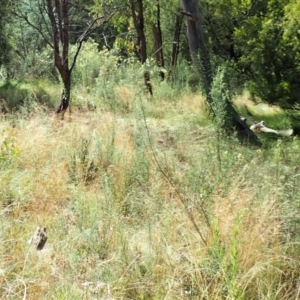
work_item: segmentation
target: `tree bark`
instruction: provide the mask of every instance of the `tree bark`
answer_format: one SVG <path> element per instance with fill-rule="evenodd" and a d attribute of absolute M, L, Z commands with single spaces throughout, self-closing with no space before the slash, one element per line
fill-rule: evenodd
<path fill-rule="evenodd" d="M 202 22 L 197 0 L 182 0 L 183 9 L 182 14 L 186 16 L 187 24 L 187 32 L 189 44 L 190 51 L 192 59 L 196 67 L 198 72 L 202 78 L 204 91 L 207 97 L 208 104 L 211 104 L 210 90 L 212 82 L 212 70 L 209 56 L 204 38 L 204 34 L 202 26 Z"/>
<path fill-rule="evenodd" d="M 62 114 L 61 115 L 62 120 L 64 118 L 64 114 L 68 108 L 69 106 L 70 97 L 71 93 L 71 74 L 70 74 L 64 78 L 63 79 L 63 89 L 60 103 L 56 110 L 57 115 L 58 114 Z"/>
<path fill-rule="evenodd" d="M 176 14 L 175 23 L 173 41 L 172 54 L 171 65 L 173 69 L 176 66 L 179 52 L 180 39 L 181 27 L 182 27 L 183 15 L 179 14 Z"/>
<path fill-rule="evenodd" d="M 147 57 L 146 38 L 144 30 L 144 15 L 143 0 L 130 0 L 133 22 L 138 36 L 137 41 L 139 57 L 142 64 L 146 63 Z M 144 79 L 145 85 L 148 91 L 150 92 L 151 96 L 153 95 L 153 91 L 152 86 L 150 80 L 150 74 L 147 70 L 144 74 Z"/>
<path fill-rule="evenodd" d="M 63 89 L 60 103 L 56 110 L 57 115 L 61 113 L 63 119 L 63 116 L 69 105 L 71 86 L 71 71 L 69 68 L 69 61 L 68 57 L 69 53 L 69 17 L 68 13 L 69 9 L 69 1 L 55 1 L 55 8 L 52 4 L 52 0 L 47 0 L 48 14 L 51 23 L 52 31 L 52 35 L 54 55 L 54 62 L 55 66 L 59 72 L 63 82 Z M 62 47 L 60 50 L 60 46 Z"/>
<path fill-rule="evenodd" d="M 142 64 L 146 62 L 147 58 L 146 45 L 146 39 L 144 29 L 144 15 L 143 0 L 130 0 L 132 14 L 134 25 L 138 35 L 137 43 L 138 47 L 138 51 L 140 58 L 140 60 Z"/>
<path fill-rule="evenodd" d="M 153 24 L 152 29 L 154 40 L 154 49 L 155 53 L 156 63 L 158 67 L 164 67 L 164 60 L 163 49 L 162 34 L 160 20 L 160 0 L 156 0 L 156 22 L 157 23 Z M 164 77 L 164 72 L 162 71 L 160 71 L 160 75 L 163 81 Z"/>

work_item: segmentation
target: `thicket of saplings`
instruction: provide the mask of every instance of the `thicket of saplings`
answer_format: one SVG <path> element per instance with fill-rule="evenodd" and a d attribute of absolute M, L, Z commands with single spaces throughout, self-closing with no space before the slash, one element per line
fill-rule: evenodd
<path fill-rule="evenodd" d="M 175 79 L 162 81 L 153 76 L 154 97 L 150 97 L 145 90 L 143 79 L 145 68 L 152 70 L 151 63 L 143 67 L 130 60 L 120 67 L 116 63 L 117 58 L 108 52 L 96 52 L 94 44 L 87 44 L 80 56 L 74 75 L 71 116 L 66 113 L 64 122 L 54 117 L 52 108 L 60 98 L 60 85 L 46 80 L 29 79 L 8 84 L 0 89 L 9 111 L 1 115 L 0 130 L 0 199 L 1 203 L 0 252 L 0 293 L 3 298 L 45 299 L 299 299 L 299 214 L 300 200 L 299 139 L 295 137 L 270 139 L 265 138 L 261 147 L 242 145 L 234 135 L 226 135 L 221 132 L 222 108 L 217 122 L 212 122 L 201 93 L 190 88 L 191 68 L 183 63 L 173 75 Z M 37 226 L 46 227 L 48 239 L 42 251 L 38 251 L 28 243 Z M 239 97 L 237 104 L 255 113 L 257 109 L 245 95 Z M 283 112 L 269 107 L 267 118 L 274 121 Z M 13 106 L 22 99 L 22 105 Z"/>

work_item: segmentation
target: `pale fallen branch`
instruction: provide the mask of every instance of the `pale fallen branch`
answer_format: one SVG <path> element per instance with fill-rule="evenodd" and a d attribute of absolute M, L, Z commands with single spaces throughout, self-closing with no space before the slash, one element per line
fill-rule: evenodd
<path fill-rule="evenodd" d="M 251 125 L 250 129 L 254 132 L 257 133 L 263 132 L 268 133 L 274 133 L 281 136 L 291 136 L 293 133 L 293 129 L 277 130 L 272 129 L 267 127 L 264 125 L 264 121 L 261 121 L 261 122 Z"/>

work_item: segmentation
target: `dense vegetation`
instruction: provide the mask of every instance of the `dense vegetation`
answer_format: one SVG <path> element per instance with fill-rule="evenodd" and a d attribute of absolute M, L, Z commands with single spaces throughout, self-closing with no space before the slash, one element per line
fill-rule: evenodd
<path fill-rule="evenodd" d="M 201 13 L 202 25 L 214 70 L 218 66 L 225 64 L 230 75 L 230 87 L 235 90 L 247 88 L 253 97 L 274 104 L 287 108 L 298 104 L 299 85 L 299 54 L 300 50 L 299 33 L 299 17 L 300 5 L 298 0 L 239 1 L 225 0 L 220 1 L 210 0 L 202 0 L 198 2 Z M 185 31 L 185 16 L 181 15 L 180 1 L 149 1 L 145 0 L 122 2 L 124 1 L 110 0 L 104 5 L 97 1 L 73 4 L 69 1 L 65 1 L 69 7 L 69 16 L 68 39 L 71 44 L 76 44 L 88 35 L 97 43 L 99 50 L 105 48 L 120 55 L 120 59 L 136 57 L 143 63 L 148 59 L 155 59 L 156 65 L 164 70 L 172 71 L 184 61 L 191 61 Z M 40 0 L 17 1 L 16 6 L 10 7 L 3 0 L 0 24 L 2 49 L 10 50 L 10 63 L 7 63 L 7 57 L 0 59 L 7 64 L 8 77 L 37 76 L 58 78 L 53 68 L 51 41 L 52 28 L 48 5 L 52 1 Z M 9 51 L 1 51 L 2 56 Z M 146 38 L 142 44 L 143 34 Z"/>
<path fill-rule="evenodd" d="M 271 128 L 280 129 L 298 126 L 300 83 L 299 0 L 244 1 L 226 0 L 198 0 L 200 21 L 212 74 L 209 92 L 205 91 L 205 74 L 201 74 L 204 64 L 195 65 L 189 50 L 189 37 L 186 32 L 186 19 L 194 17 L 193 12 L 182 11 L 179 1 L 151 1 L 145 0 L 76 1 L 27 0 L 17 1 L 13 7 L 0 0 L 0 47 L 6 50 L 0 53 L 0 117 L 0 199 L 1 209 L 0 246 L 0 298 L 15 299 L 279 299 L 299 299 L 300 241 L 299 221 L 300 199 L 299 136 L 283 137 L 259 134 L 260 146 L 241 143 L 236 131 L 224 131 L 228 103 L 242 115 L 265 120 Z M 48 240 L 43 251 L 36 251 L 28 242 L 37 226 L 47 227 Z M 69 78 L 71 110 L 63 120 L 58 119 L 54 111 L 65 96 Z M 68 24 L 59 21 L 57 3 L 68 3 Z M 150 74 L 153 97 L 145 85 L 144 72 Z"/>

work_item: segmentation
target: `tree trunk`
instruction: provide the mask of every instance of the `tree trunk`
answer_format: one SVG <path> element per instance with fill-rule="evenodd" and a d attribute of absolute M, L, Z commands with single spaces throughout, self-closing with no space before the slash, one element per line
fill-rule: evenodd
<path fill-rule="evenodd" d="M 210 96 L 210 92 L 212 81 L 212 72 L 209 55 L 206 46 L 204 39 L 204 35 L 200 13 L 198 7 L 198 0 L 182 0 L 183 8 L 183 15 L 187 16 L 187 32 L 189 44 L 190 51 L 192 59 L 202 79 L 204 91 L 207 97 L 208 105 L 210 106 L 212 101 Z"/>
<path fill-rule="evenodd" d="M 147 89 L 151 96 L 153 96 L 153 90 L 150 77 L 150 72 L 146 71 L 144 73 L 144 82 Z"/>
<path fill-rule="evenodd" d="M 138 47 L 138 51 L 140 58 L 141 63 L 143 64 L 146 62 L 147 58 L 146 43 L 146 39 L 144 29 L 144 15 L 143 0 L 130 0 L 132 15 L 135 28 L 137 32 L 138 37 L 137 42 Z M 146 88 L 150 92 L 151 96 L 153 95 L 153 91 L 152 86 L 150 80 L 150 74 L 147 70 L 144 74 L 144 79 Z"/>
<path fill-rule="evenodd" d="M 63 119 L 65 111 L 66 111 L 69 105 L 71 85 L 71 71 L 69 68 L 69 62 L 68 58 L 69 52 L 69 17 L 68 13 L 69 9 L 69 1 L 55 1 L 55 9 L 52 5 L 52 0 L 47 0 L 48 10 L 48 15 L 52 26 L 54 58 L 54 63 L 59 72 L 63 82 L 63 88 L 61 100 L 59 105 L 56 111 L 57 115 L 61 113 L 62 119 Z"/>
<path fill-rule="evenodd" d="M 179 14 L 176 14 L 175 23 L 174 33 L 173 40 L 172 54 L 171 65 L 173 69 L 176 65 L 179 52 L 180 36 L 182 24 L 183 18 L 183 16 Z"/>
<path fill-rule="evenodd" d="M 212 107 L 213 107 L 213 102 L 217 99 L 213 99 L 211 95 L 211 90 L 213 81 L 212 74 L 212 69 L 209 54 L 206 48 L 206 44 L 204 38 L 203 24 L 199 10 L 197 0 L 182 0 L 183 9 L 182 14 L 187 16 L 187 32 L 191 56 L 194 63 L 202 79 L 204 91 L 206 95 L 207 103 L 212 113 L 214 114 Z M 230 99 L 226 99 L 226 109 L 224 118 L 227 120 L 225 129 L 229 130 L 233 127 L 235 127 L 241 140 L 247 140 L 256 143 L 260 143 L 257 137 L 250 129 L 244 119 L 239 116 L 232 105 Z"/>
<path fill-rule="evenodd" d="M 15 13 L 18 17 L 26 21 L 26 23 L 37 31 L 44 40 L 51 48 L 53 52 L 54 62 L 55 67 L 58 71 L 63 83 L 63 89 L 60 103 L 56 111 L 57 114 L 61 113 L 62 117 L 69 106 L 71 85 L 71 75 L 76 63 L 82 44 L 91 33 L 97 28 L 106 23 L 112 18 L 116 11 L 115 8 L 109 8 L 103 16 L 98 15 L 88 19 L 87 22 L 87 26 L 82 34 L 77 38 L 77 48 L 71 60 L 69 62 L 69 38 L 71 33 L 75 33 L 74 29 L 77 25 L 74 23 L 78 18 L 79 13 L 83 11 L 87 12 L 85 7 L 79 3 L 75 4 L 69 0 L 42 0 L 38 1 L 40 16 L 37 18 L 29 18 L 27 13 L 28 9 L 18 9 Z M 37 23 L 32 20 L 34 19 L 40 19 Z M 30 0 L 28 4 L 30 6 Z"/>
<path fill-rule="evenodd" d="M 68 72 L 66 77 L 63 78 L 63 89 L 60 103 L 56 110 L 57 115 L 58 114 L 61 114 L 61 119 L 65 118 L 64 117 L 64 115 L 69 106 L 70 97 L 71 87 L 71 76 L 70 72 Z"/>
<path fill-rule="evenodd" d="M 134 25 L 138 35 L 138 38 L 137 43 L 139 48 L 138 50 L 140 58 L 140 60 L 142 64 L 146 62 L 147 58 L 146 45 L 146 39 L 144 31 L 144 21 L 143 0 L 130 0 L 131 7 L 133 20 L 134 21 Z"/>
<path fill-rule="evenodd" d="M 155 53 L 156 63 L 158 67 L 164 67 L 164 58 L 163 51 L 162 34 L 160 22 L 160 0 L 157 0 L 156 3 L 157 10 L 156 15 L 156 24 L 153 24 L 152 29 L 154 40 L 154 49 Z M 160 75 L 163 81 L 164 78 L 164 73 L 161 69 L 160 74 Z"/>

